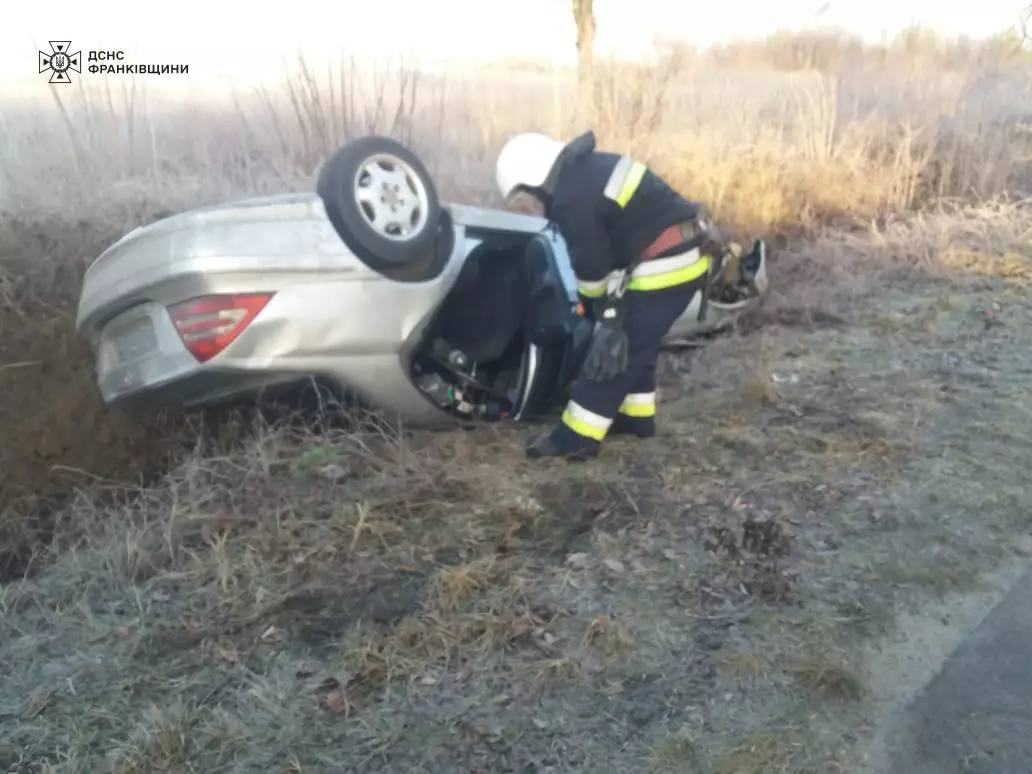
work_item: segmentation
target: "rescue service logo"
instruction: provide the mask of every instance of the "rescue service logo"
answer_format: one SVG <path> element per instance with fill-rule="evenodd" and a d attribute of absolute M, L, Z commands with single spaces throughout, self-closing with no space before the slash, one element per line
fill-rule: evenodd
<path fill-rule="evenodd" d="M 71 41 L 50 41 L 51 52 L 39 51 L 39 73 L 51 72 L 49 83 L 72 83 L 70 72 L 82 73 L 84 67 L 92 75 L 185 75 L 189 73 L 189 64 L 145 64 L 126 62 L 125 52 L 121 50 L 88 50 L 84 59 L 81 51 L 71 52 Z"/>
<path fill-rule="evenodd" d="M 81 74 L 81 52 L 70 52 L 71 41 L 48 41 L 52 52 L 39 51 L 39 73 L 51 72 L 49 83 L 71 83 L 70 70 Z"/>

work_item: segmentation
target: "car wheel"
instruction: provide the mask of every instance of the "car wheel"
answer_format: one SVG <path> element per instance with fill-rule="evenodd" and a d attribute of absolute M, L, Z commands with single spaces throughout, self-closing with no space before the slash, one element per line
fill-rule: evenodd
<path fill-rule="evenodd" d="M 338 234 L 352 252 L 371 268 L 393 279 L 401 281 L 421 281 L 429 279 L 442 269 L 451 248 L 452 232 L 450 222 L 443 212 L 430 175 L 416 155 L 398 142 L 384 137 L 370 136 L 357 139 L 344 145 L 325 161 L 319 173 L 317 191 L 324 204 L 328 217 Z"/>

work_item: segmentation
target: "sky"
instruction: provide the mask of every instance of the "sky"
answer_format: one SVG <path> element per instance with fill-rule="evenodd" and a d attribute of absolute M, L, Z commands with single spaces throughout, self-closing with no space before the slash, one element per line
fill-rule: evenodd
<path fill-rule="evenodd" d="M 189 64 L 191 83 L 248 85 L 282 73 L 282 60 L 301 50 L 314 57 L 346 51 L 357 56 L 390 58 L 404 52 L 428 60 L 468 61 L 497 55 L 567 62 L 573 59 L 575 34 L 568 0 L 293 0 L 264 4 L 234 0 L 178 0 L 162 3 L 121 0 L 49 0 L 45 3 L 13 2 L 5 7 L 0 35 L 0 94 L 37 90 L 44 77 L 38 73 L 37 48 L 48 49 L 48 40 L 72 40 L 72 50 L 125 50 L 125 60 L 143 64 Z M 648 51 L 656 37 L 681 38 L 701 46 L 730 39 L 762 36 L 780 30 L 835 25 L 873 42 L 913 24 L 932 27 L 948 35 L 986 36 L 1013 26 L 1027 0 L 980 0 L 973 2 L 926 0 L 596 0 L 597 51 L 635 58 Z"/>

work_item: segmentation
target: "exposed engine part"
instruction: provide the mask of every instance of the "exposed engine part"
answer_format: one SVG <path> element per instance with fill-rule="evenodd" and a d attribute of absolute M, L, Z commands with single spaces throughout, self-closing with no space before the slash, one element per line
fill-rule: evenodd
<path fill-rule="evenodd" d="M 438 338 L 434 340 L 431 346 L 431 352 L 434 358 L 450 367 L 467 373 L 471 373 L 469 358 L 465 353 L 458 349 L 452 347 L 443 339 Z"/>
<path fill-rule="evenodd" d="M 418 377 L 416 381 L 418 388 L 432 400 L 437 405 L 443 408 L 451 407 L 455 402 L 454 388 L 446 383 L 444 379 L 437 373 L 427 373 Z"/>
<path fill-rule="evenodd" d="M 754 283 L 755 276 L 761 265 L 761 245 L 757 241 L 748 253 L 743 253 L 742 247 L 732 241 L 726 250 L 714 253 L 715 264 L 711 274 L 709 299 L 721 303 L 730 304 L 756 297 L 760 294 Z"/>
<path fill-rule="evenodd" d="M 414 381 L 418 388 L 438 406 L 462 418 L 495 421 L 511 416 L 512 402 L 509 397 L 498 393 L 499 382 L 506 382 L 505 374 L 494 374 L 490 376 L 492 384 L 483 383 L 476 377 L 477 365 L 466 360 L 463 365 L 469 369 L 468 373 L 453 363 L 461 361 L 456 357 L 446 359 L 452 362 L 446 364 L 435 357 L 418 357 L 413 363 Z M 449 353 L 458 351 L 449 349 Z"/>

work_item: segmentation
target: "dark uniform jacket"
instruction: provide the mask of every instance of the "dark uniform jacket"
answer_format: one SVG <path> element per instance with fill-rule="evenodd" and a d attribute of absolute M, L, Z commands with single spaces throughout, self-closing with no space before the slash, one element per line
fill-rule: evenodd
<path fill-rule="evenodd" d="M 681 196 L 659 177 L 629 157 L 595 150 L 596 140 L 593 132 L 589 131 L 565 146 L 550 177 L 551 194 L 546 201 L 547 215 L 558 227 L 567 244 L 573 268 L 579 282 L 601 281 L 613 271 L 627 269 L 666 228 L 679 222 L 690 221 L 700 214 L 700 206 Z"/>

